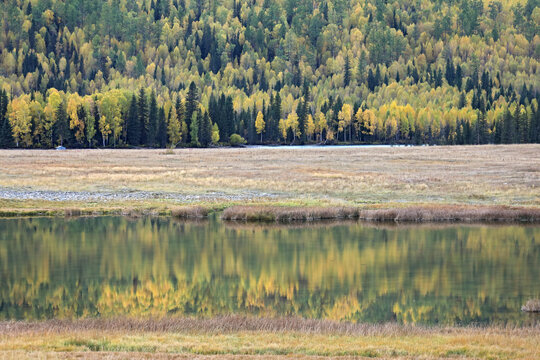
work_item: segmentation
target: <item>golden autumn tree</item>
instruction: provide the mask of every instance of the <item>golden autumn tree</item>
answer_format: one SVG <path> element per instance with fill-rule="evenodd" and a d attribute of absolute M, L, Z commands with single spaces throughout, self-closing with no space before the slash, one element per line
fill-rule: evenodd
<path fill-rule="evenodd" d="M 261 111 L 259 111 L 256 118 L 255 125 L 256 130 L 257 134 L 260 134 L 261 138 L 261 144 L 263 140 L 263 134 L 265 130 L 266 123 L 265 123 L 263 115 Z"/>

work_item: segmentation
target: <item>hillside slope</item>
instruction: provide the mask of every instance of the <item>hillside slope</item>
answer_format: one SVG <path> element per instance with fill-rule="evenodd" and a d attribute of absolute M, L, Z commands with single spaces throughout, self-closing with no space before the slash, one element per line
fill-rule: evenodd
<path fill-rule="evenodd" d="M 113 146 L 203 146 L 228 141 L 234 132 L 254 143 L 358 142 L 457 144 L 536 142 L 540 140 L 538 101 L 540 94 L 540 0 L 515 1 L 447 0 L 432 1 L 338 0 L 150 0 L 5 0 L 1 2 L 0 67 L 0 147 L 50 147 L 62 144 L 74 147 Z"/>

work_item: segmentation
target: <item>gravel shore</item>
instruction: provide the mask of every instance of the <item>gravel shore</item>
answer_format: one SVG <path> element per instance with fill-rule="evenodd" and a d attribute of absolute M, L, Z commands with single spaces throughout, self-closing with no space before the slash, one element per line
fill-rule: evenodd
<path fill-rule="evenodd" d="M 0 188 L 0 199 L 9 200 L 34 200 L 55 201 L 59 202 L 66 201 L 86 201 L 97 202 L 151 200 L 164 200 L 182 203 L 188 203 L 204 201 L 245 201 L 265 199 L 276 199 L 283 195 L 272 193 L 249 191 L 245 191 L 240 193 L 230 194 L 219 192 L 211 192 L 200 194 L 189 194 L 166 192 L 132 191 L 127 190 L 94 192 L 82 191 L 78 192 L 68 191 L 26 190 L 4 188 Z"/>

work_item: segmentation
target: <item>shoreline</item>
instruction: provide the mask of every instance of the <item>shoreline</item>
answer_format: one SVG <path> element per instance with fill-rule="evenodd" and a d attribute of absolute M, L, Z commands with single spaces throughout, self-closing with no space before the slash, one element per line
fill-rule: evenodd
<path fill-rule="evenodd" d="M 405 224 L 426 223 L 447 223 L 536 224 L 540 224 L 540 208 L 502 205 L 456 205 L 436 204 L 391 206 L 385 206 L 380 204 L 371 206 L 329 206 L 275 205 L 271 204 L 261 205 L 247 205 L 219 204 L 204 205 L 166 206 L 159 208 L 154 207 L 98 208 L 89 208 L 82 205 L 78 206 L 49 208 L 0 208 L 0 218 L 49 217 L 112 216 L 140 217 L 145 216 L 162 216 L 180 219 L 190 219 L 199 220 L 207 218 L 212 214 L 218 214 L 222 221 L 232 223 L 273 224 L 330 223 L 336 221 L 356 221 L 370 223 L 401 223 Z"/>

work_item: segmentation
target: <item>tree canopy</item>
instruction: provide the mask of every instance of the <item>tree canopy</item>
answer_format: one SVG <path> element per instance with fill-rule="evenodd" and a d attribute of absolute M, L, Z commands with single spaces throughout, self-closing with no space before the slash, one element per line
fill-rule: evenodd
<path fill-rule="evenodd" d="M 93 0 L 6 0 L 2 2 L 0 41 L 0 147 L 50 147 L 61 144 L 74 147 L 113 146 L 206 146 L 220 141 L 227 142 L 234 133 L 253 143 L 358 142 L 456 144 L 539 141 L 540 0 L 485 1 L 453 0 L 388 2 L 383 0 L 275 0 Z M 264 120 L 264 130 L 256 126 L 259 112 Z"/>

